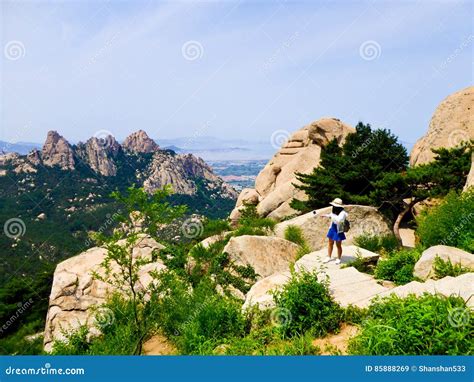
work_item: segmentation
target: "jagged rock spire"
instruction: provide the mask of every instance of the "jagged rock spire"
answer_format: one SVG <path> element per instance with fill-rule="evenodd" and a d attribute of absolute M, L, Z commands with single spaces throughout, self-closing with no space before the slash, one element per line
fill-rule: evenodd
<path fill-rule="evenodd" d="M 159 150 L 159 146 L 149 137 L 145 131 L 141 130 L 133 133 L 126 138 L 122 145 L 123 148 L 127 151 L 137 153 L 151 153 Z"/>

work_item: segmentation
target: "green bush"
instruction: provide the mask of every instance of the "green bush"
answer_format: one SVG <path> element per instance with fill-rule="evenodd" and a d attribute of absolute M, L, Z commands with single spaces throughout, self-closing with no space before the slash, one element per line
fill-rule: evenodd
<path fill-rule="evenodd" d="M 284 237 L 285 239 L 294 243 L 300 246 L 306 245 L 306 241 L 302 230 L 300 227 L 294 225 L 291 225 L 287 226 L 284 232 Z"/>
<path fill-rule="evenodd" d="M 460 264 L 452 264 L 451 260 L 444 261 L 443 259 L 438 256 L 436 256 L 434 263 L 434 269 L 436 278 L 440 279 L 449 276 L 455 277 L 465 273 L 472 272 L 469 268 L 464 267 Z"/>
<path fill-rule="evenodd" d="M 177 340 L 178 345 L 185 354 L 208 354 L 212 353 L 215 346 L 227 339 L 231 339 L 236 337 L 240 337 L 244 334 L 245 322 L 240 310 L 240 305 L 230 299 L 216 295 L 203 301 L 200 305 L 195 306 L 188 319 L 181 327 L 180 337 Z"/>
<path fill-rule="evenodd" d="M 386 252 L 392 252 L 396 250 L 399 246 L 398 240 L 396 238 L 394 234 L 381 235 L 381 236 L 369 234 L 364 233 L 354 239 L 355 244 L 360 247 L 368 250 L 374 252 L 379 253 L 383 251 Z"/>
<path fill-rule="evenodd" d="M 445 297 L 426 294 L 421 297 L 411 295 L 404 299 L 394 295 L 375 302 L 370 306 L 368 318 L 363 321 L 360 332 L 349 344 L 349 353 L 360 355 L 470 355 L 474 354 L 473 338 L 474 334 L 474 316 L 461 297 Z"/>
<path fill-rule="evenodd" d="M 294 274 L 289 282 L 285 285 L 281 291 L 275 293 L 274 297 L 277 307 L 274 313 L 274 319 L 279 321 L 281 331 L 285 335 L 293 336 L 310 330 L 315 336 L 322 336 L 329 332 L 335 332 L 338 328 L 343 316 L 343 310 L 333 299 L 330 294 L 328 287 L 327 282 L 318 280 L 318 275 L 310 273 L 302 273 L 298 275 Z"/>
<path fill-rule="evenodd" d="M 428 247 L 441 244 L 460 248 L 472 253 L 474 249 L 474 190 L 459 194 L 453 192 L 449 193 L 445 198 L 440 205 L 428 209 L 417 219 L 418 227 L 416 232 L 422 245 Z"/>
<path fill-rule="evenodd" d="M 402 285 L 414 280 L 413 271 L 416 263 L 420 257 L 420 251 L 417 249 L 411 249 L 409 250 L 406 249 L 395 252 L 389 253 L 386 258 L 383 258 L 379 260 L 375 269 L 375 277 L 378 279 L 382 279 L 392 281 L 398 285 Z"/>
<path fill-rule="evenodd" d="M 277 222 L 272 219 L 262 217 L 257 213 L 256 206 L 252 205 L 245 205 L 245 208 L 241 212 L 241 216 L 239 220 L 237 225 L 237 229 L 233 232 L 233 236 L 252 235 L 267 235 L 273 231 Z"/>
<path fill-rule="evenodd" d="M 209 219 L 205 221 L 203 228 L 203 232 L 201 236 L 199 237 L 202 239 L 215 235 L 220 234 L 226 231 L 230 231 L 231 229 L 230 225 L 228 221 L 223 219 Z"/>
<path fill-rule="evenodd" d="M 299 247 L 297 255 L 297 260 L 307 254 L 311 252 L 311 249 L 307 242 L 305 238 L 302 230 L 299 226 L 290 225 L 284 230 L 284 235 L 285 239 L 294 243 L 298 245 Z"/>

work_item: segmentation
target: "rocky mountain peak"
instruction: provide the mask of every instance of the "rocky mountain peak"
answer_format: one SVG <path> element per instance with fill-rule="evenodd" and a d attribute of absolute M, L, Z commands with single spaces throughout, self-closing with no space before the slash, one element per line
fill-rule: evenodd
<path fill-rule="evenodd" d="M 470 140 L 474 140 L 474 85 L 456 92 L 445 98 L 437 107 L 432 117 L 426 134 L 418 140 L 414 146 L 410 155 L 410 165 L 413 166 L 428 163 L 434 159 L 435 155 L 432 150 L 440 147 L 451 148 L 459 145 Z"/>
<path fill-rule="evenodd" d="M 110 135 L 104 138 L 91 137 L 85 144 L 83 143 L 78 144 L 76 152 L 78 156 L 92 168 L 96 172 L 106 176 L 115 176 L 117 172 L 117 168 L 114 159 L 121 148 L 120 144 L 117 142 L 113 136 Z"/>
<path fill-rule="evenodd" d="M 49 131 L 45 142 L 42 149 L 41 155 L 44 166 L 58 166 L 62 169 L 66 170 L 67 169 L 71 170 L 75 168 L 74 153 L 72 148 L 68 141 L 60 135 L 55 131 Z"/>
<path fill-rule="evenodd" d="M 151 153 L 157 151 L 159 147 L 147 134 L 144 130 L 140 130 L 133 133 L 126 138 L 122 145 L 123 148 L 127 151 L 137 153 Z"/>

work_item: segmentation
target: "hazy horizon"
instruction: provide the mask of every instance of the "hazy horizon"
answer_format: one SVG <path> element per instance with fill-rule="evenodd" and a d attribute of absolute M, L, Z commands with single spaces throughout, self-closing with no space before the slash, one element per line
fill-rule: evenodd
<path fill-rule="evenodd" d="M 471 3 L 467 1 L 435 2 L 424 1 L 412 2 L 279 2 L 234 1 L 222 2 L 179 1 L 175 2 L 16 2 L 3 1 L 1 5 L 2 35 L 2 103 L 0 140 L 11 142 L 43 142 L 48 130 L 56 130 L 71 142 L 83 141 L 106 130 L 120 139 L 142 128 L 155 140 L 194 136 L 211 136 L 223 139 L 243 139 L 254 142 L 270 141 L 276 131 L 294 131 L 312 121 L 324 117 L 336 117 L 353 126 L 359 121 L 391 130 L 408 148 L 425 133 L 434 110 L 445 97 L 472 84 L 472 36 Z"/>

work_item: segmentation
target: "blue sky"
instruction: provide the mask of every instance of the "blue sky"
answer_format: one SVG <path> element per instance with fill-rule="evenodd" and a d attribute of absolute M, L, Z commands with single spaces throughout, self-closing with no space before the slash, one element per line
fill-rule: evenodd
<path fill-rule="evenodd" d="M 120 139 L 141 127 L 156 139 L 199 135 L 267 141 L 276 130 L 293 131 L 316 119 L 332 115 L 354 126 L 359 120 L 393 130 L 409 147 L 425 132 L 434 109 L 445 96 L 472 84 L 473 44 L 472 29 L 473 3 L 468 1 L 206 1 L 176 1 L 172 2 L 128 1 L 2 1 L 1 129 L 0 140 L 42 142 L 48 130 L 57 130 L 73 143 L 108 130 Z"/>

